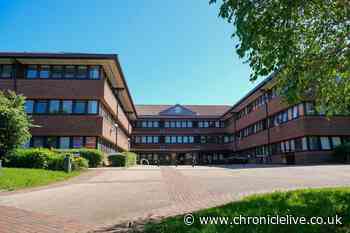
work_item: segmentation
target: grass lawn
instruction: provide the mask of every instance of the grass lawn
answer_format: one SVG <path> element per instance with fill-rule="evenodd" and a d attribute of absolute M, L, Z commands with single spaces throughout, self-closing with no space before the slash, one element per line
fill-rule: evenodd
<path fill-rule="evenodd" d="M 67 173 L 60 171 L 52 171 L 40 169 L 36 169 L 14 168 L 4 168 L 0 170 L 0 190 L 5 190 L 10 191 L 19 189 L 45 185 L 58 181 L 62 181 L 80 174 L 80 172 Z"/>
<path fill-rule="evenodd" d="M 193 214 L 194 218 L 194 223 L 190 226 L 185 225 L 183 216 L 180 216 L 168 218 L 159 223 L 149 223 L 145 225 L 145 233 L 184 233 L 188 232 L 195 233 L 223 233 L 227 232 L 241 233 L 264 232 L 303 233 L 317 233 L 321 232 L 328 233 L 334 232 L 345 233 L 350 233 L 350 188 L 326 188 L 324 189 L 312 189 L 284 192 L 277 192 L 270 194 L 249 196 L 238 202 L 234 202 L 223 206 L 200 211 Z M 317 216 L 327 217 L 336 215 L 341 216 L 343 225 L 282 225 L 252 225 L 254 224 L 246 225 L 220 225 L 200 224 L 199 217 L 212 216 L 226 216 L 231 217 L 240 216 L 281 216 L 292 215 L 296 217 L 306 216 L 309 221 L 308 217 Z"/>

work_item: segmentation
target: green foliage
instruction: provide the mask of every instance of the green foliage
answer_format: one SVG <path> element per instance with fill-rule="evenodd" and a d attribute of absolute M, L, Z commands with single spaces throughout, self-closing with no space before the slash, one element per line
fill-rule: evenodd
<path fill-rule="evenodd" d="M 292 104 L 308 98 L 316 99 L 317 108 L 324 110 L 328 115 L 337 114 L 350 114 L 350 35 L 350 1 L 340 0 L 329 0 L 315 1 L 295 0 L 291 1 L 279 0 L 251 1 L 229 0 L 223 0 L 218 15 L 234 25 L 235 31 L 232 36 L 239 40 L 236 50 L 238 55 L 249 63 L 252 71 L 250 80 L 255 80 L 261 76 L 265 76 L 273 72 L 278 71 L 277 85 L 285 100 Z M 210 0 L 211 4 L 217 0 Z"/>
<path fill-rule="evenodd" d="M 350 159 L 350 142 L 343 144 L 337 146 L 334 151 L 333 154 L 334 157 L 336 161 L 342 163 L 346 162 L 350 162 L 350 161 L 347 160 Z"/>
<path fill-rule="evenodd" d="M 49 184 L 54 182 L 63 181 L 69 178 L 76 176 L 81 173 L 76 171 L 74 172 L 68 173 L 60 171 L 52 171 L 40 169 L 11 168 L 4 168 L 1 170 L 0 181 L 0 190 L 5 190 L 10 191 L 19 189 L 24 188 L 34 187 Z"/>
<path fill-rule="evenodd" d="M 24 109 L 25 98 L 21 95 L 17 95 L 13 92 L 4 92 L 0 91 L 0 159 L 6 155 L 12 150 L 22 145 L 27 142 L 30 138 L 29 128 L 32 126 L 31 122 L 31 118 L 27 115 Z"/>
<path fill-rule="evenodd" d="M 82 157 L 86 159 L 88 161 L 89 167 L 97 167 L 101 165 L 103 160 L 105 156 L 103 152 L 99 150 L 95 149 L 90 149 L 80 148 L 82 149 L 77 149 L 59 150 L 54 150 L 60 153 L 65 153 L 78 154 Z"/>
<path fill-rule="evenodd" d="M 116 153 L 108 156 L 108 160 L 111 166 L 118 167 L 130 167 L 136 165 L 136 159 L 137 155 L 135 153 L 131 152 L 125 152 L 121 153 Z"/>
<path fill-rule="evenodd" d="M 128 167 L 135 166 L 137 161 L 137 154 L 132 152 L 126 151 L 122 153 L 125 155 L 126 159 L 126 167 Z"/>
<path fill-rule="evenodd" d="M 126 165 L 126 157 L 121 153 L 115 153 L 117 154 L 112 154 L 108 156 L 108 159 L 110 166 L 115 167 L 125 167 Z"/>
<path fill-rule="evenodd" d="M 68 153 L 58 153 L 55 151 L 43 148 L 30 148 L 28 149 L 17 149 L 12 151 L 10 155 L 6 159 L 4 165 L 8 167 L 29 168 L 34 168 L 54 170 L 64 170 L 64 159 L 67 154 L 72 158 L 72 170 L 80 170 L 88 167 L 88 161 L 83 158 L 75 158 L 72 154 Z"/>
<path fill-rule="evenodd" d="M 229 233 L 233 232 L 238 233 L 258 232 L 271 233 L 277 232 L 290 233 L 298 232 L 299 233 L 315 233 L 313 232 L 324 233 L 333 232 L 335 233 L 350 232 L 350 188 L 327 188 L 325 189 L 314 189 L 285 192 L 277 192 L 270 194 L 249 196 L 240 201 L 231 203 L 220 207 L 212 208 L 194 213 L 194 224 L 190 226 L 185 225 L 183 216 L 172 217 L 165 219 L 160 223 L 148 223 L 145 227 L 145 233 L 165 233 L 169 232 L 184 233 L 197 233 L 201 232 L 212 233 Z M 199 224 L 199 217 L 211 216 L 216 217 L 222 216 L 232 218 L 241 216 L 250 217 L 257 217 L 278 216 L 283 216 L 291 215 L 295 218 L 306 217 L 307 221 L 312 217 L 322 217 L 327 220 L 327 217 L 341 216 L 343 225 L 318 224 L 305 224 L 307 225 L 297 224 L 276 225 L 268 224 L 227 224 Z"/>

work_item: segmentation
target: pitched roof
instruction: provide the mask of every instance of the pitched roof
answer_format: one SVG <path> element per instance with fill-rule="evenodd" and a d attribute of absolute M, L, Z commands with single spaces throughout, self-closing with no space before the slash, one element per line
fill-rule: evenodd
<path fill-rule="evenodd" d="M 197 114 L 195 115 L 197 116 L 220 116 L 230 109 L 233 106 L 225 105 L 179 105 L 181 106 Z M 158 116 L 162 115 L 160 113 L 177 105 L 135 105 L 136 109 L 137 112 L 139 116 Z"/>

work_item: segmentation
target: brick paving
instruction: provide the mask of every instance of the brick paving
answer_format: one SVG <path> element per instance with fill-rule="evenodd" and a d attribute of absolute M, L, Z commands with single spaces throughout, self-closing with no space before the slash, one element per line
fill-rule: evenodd
<path fill-rule="evenodd" d="M 255 167 L 251 166 L 243 167 L 238 166 L 220 167 L 197 167 L 193 168 L 189 166 L 169 167 L 140 166 L 128 169 L 112 169 L 108 168 L 94 170 L 89 174 L 63 184 L 55 185 L 32 190 L 0 194 L 0 233 L 26 232 L 30 233 L 63 232 L 102 232 L 107 233 L 126 232 L 130 230 L 129 223 L 134 222 L 134 226 L 141 227 L 146 220 L 155 219 L 186 213 L 227 203 L 253 193 L 262 193 L 277 190 L 287 190 L 301 188 L 332 186 L 350 186 L 350 166 L 342 165 L 330 165 L 328 166 L 309 166 L 283 167 L 273 166 Z"/>

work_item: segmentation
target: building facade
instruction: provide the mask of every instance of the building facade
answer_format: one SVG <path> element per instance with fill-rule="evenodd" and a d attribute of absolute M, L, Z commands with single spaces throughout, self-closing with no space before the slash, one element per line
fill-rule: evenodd
<path fill-rule="evenodd" d="M 248 161 L 259 163 L 304 163 L 327 162 L 332 160 L 331 152 L 337 145 L 350 140 L 350 117 L 340 116 L 328 118 L 321 112 L 317 112 L 312 101 L 307 101 L 291 106 L 284 103 L 274 89 L 274 76 L 269 77 L 232 106 L 218 105 L 134 105 L 117 56 L 110 54 L 40 53 L 0 53 L 0 89 L 14 91 L 27 97 L 26 110 L 32 117 L 36 126 L 31 129 L 32 139 L 24 146 L 63 148 L 97 148 L 107 153 L 123 150 L 131 150 L 137 152 L 140 161 L 164 164 L 190 164 L 194 160 L 199 164 L 216 164 Z"/>

